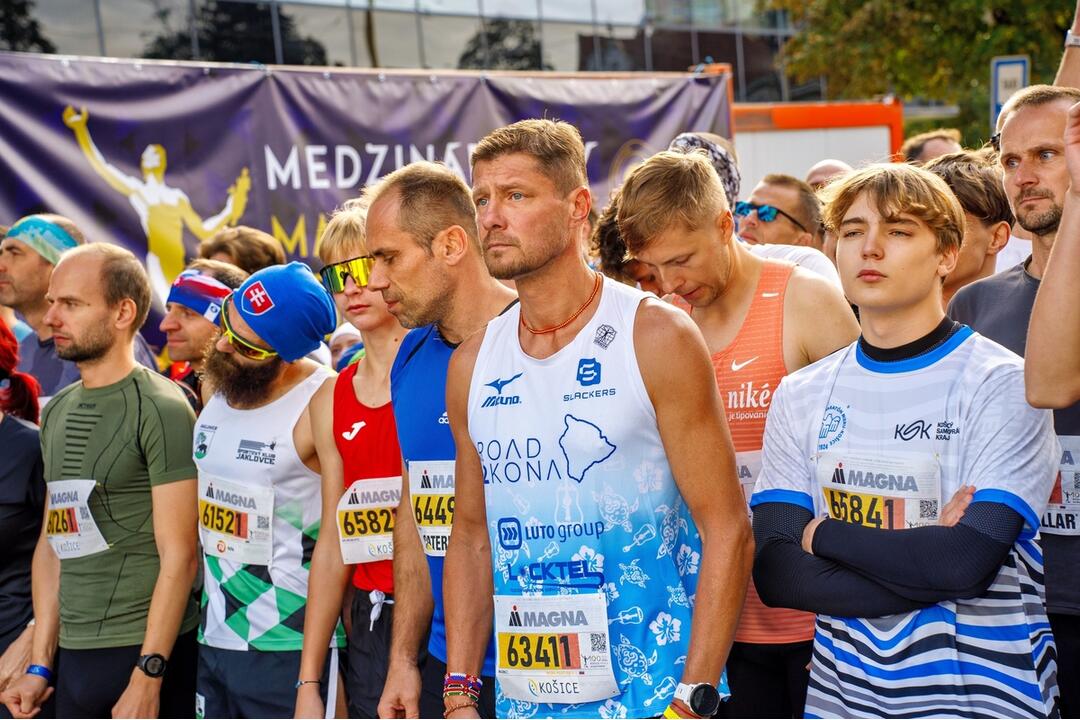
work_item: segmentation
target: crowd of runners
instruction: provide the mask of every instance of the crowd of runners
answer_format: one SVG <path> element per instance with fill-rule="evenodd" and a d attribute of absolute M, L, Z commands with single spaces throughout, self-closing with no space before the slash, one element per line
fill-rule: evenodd
<path fill-rule="evenodd" d="M 686 132 L 629 172 L 610 199 L 590 194 L 580 133 L 565 121 L 527 119 L 488 133 L 471 154 L 471 186 L 443 164 L 418 161 L 394 171 L 334 212 L 320 240 L 321 273 L 287 260 L 277 240 L 253 228 L 228 228 L 206 239 L 164 298 L 165 372 L 140 334 L 153 300 L 145 266 L 119 244 L 89 241 L 69 218 L 40 213 L 13 222 L 0 247 L 0 533 L 0 701 L 13 718 L 32 717 L 568 717 L 1051 717 L 1080 715 L 1080 341 L 1080 89 L 1080 58 L 1066 56 L 1057 86 L 1032 85 L 1010 98 L 987 147 L 965 150 L 947 130 L 910 139 L 904 161 L 853 168 L 826 158 L 800 178 L 770 173 L 754 189 L 741 188 L 737 152 L 724 137 Z"/>

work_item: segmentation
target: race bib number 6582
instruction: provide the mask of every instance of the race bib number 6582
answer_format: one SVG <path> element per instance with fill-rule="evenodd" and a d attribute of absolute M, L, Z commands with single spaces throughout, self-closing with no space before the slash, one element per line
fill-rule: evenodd
<path fill-rule="evenodd" d="M 400 500 L 402 483 L 401 476 L 385 478 L 355 480 L 345 492 L 339 502 L 337 512 L 340 547 L 344 564 L 352 564 L 388 560 L 393 557 L 393 544 L 392 537 L 396 509 Z"/>

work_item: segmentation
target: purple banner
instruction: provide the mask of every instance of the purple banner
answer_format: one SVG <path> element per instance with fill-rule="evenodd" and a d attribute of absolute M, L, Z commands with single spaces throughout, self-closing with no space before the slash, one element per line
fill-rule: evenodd
<path fill-rule="evenodd" d="M 119 242 L 146 258 L 158 296 L 194 253 L 199 240 L 228 225 L 244 224 L 272 232 L 290 256 L 318 265 L 315 245 L 329 213 L 371 181 L 417 159 L 442 160 L 469 181 L 469 154 L 474 143 L 494 128 L 529 117 L 559 118 L 577 125 L 586 143 L 590 181 L 599 210 L 628 167 L 665 146 L 677 133 L 694 130 L 730 136 L 729 76 L 666 74 L 583 75 L 396 72 L 127 61 L 0 52 L 0 224 L 36 212 L 55 212 L 72 218 L 91 239 Z"/>

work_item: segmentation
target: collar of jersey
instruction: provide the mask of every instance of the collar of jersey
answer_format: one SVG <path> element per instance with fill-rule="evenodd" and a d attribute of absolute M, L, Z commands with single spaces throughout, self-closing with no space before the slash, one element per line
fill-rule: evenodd
<path fill-rule="evenodd" d="M 876 373 L 892 374 L 916 371 L 929 367 L 946 356 L 959 346 L 972 335 L 974 331 L 966 325 L 960 327 L 950 338 L 937 347 L 923 354 L 913 357 L 895 361 L 887 362 L 878 361 L 871 358 L 863 352 L 860 344 L 856 341 L 856 360 L 861 367 Z"/>

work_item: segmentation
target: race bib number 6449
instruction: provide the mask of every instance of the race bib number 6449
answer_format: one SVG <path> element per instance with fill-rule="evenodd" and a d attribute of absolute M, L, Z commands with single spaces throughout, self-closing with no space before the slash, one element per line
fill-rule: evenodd
<path fill-rule="evenodd" d="M 409 487 L 412 504 L 412 509 L 418 530 L 424 545 L 425 554 L 434 557 L 445 557 L 453 522 L 455 503 L 455 463 L 451 460 L 446 461 L 410 461 L 409 466 Z"/>

